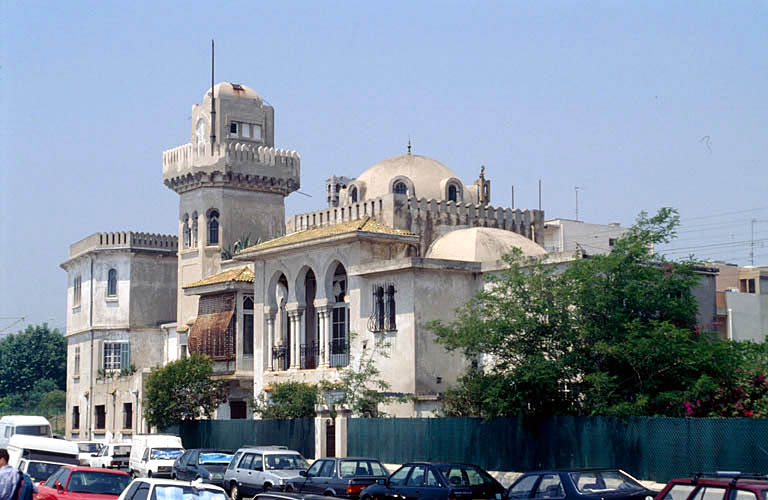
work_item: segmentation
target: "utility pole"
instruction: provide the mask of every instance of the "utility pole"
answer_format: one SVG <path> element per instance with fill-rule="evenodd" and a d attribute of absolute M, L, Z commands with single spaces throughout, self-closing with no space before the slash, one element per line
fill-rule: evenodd
<path fill-rule="evenodd" d="M 579 190 L 583 190 L 585 188 L 578 186 L 574 186 L 575 194 L 575 220 L 579 222 Z"/>

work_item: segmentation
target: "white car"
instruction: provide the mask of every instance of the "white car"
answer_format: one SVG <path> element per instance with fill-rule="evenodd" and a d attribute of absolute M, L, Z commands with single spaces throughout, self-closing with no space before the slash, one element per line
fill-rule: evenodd
<path fill-rule="evenodd" d="M 104 447 L 104 443 L 99 441 L 76 441 L 79 451 L 78 457 L 80 465 L 84 465 L 85 466 L 89 465 L 90 460 L 94 455 L 99 453 L 102 449 Z"/>
<path fill-rule="evenodd" d="M 89 462 L 89 467 L 100 468 L 110 468 L 122 470 L 128 470 L 131 447 L 131 443 L 111 443 L 106 445 L 94 456 L 90 457 Z"/>
<path fill-rule="evenodd" d="M 148 478 L 138 478 L 133 480 L 117 499 L 120 500 L 148 499 L 167 500 L 229 500 L 226 493 L 221 487 L 196 481 L 191 482 L 168 479 Z"/>

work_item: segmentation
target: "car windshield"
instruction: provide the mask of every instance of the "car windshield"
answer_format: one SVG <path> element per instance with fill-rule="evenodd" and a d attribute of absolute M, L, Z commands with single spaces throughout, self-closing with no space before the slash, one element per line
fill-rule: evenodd
<path fill-rule="evenodd" d="M 67 486 L 67 491 L 74 492 L 113 495 L 119 495 L 132 480 L 127 474 L 118 474 L 105 472 L 89 471 L 73 471 L 70 476 Z"/>
<path fill-rule="evenodd" d="M 436 467 L 451 486 L 476 486 L 494 483 L 494 479 L 486 472 L 480 468 L 472 465 L 454 464 L 441 464 Z"/>
<path fill-rule="evenodd" d="M 31 477 L 34 482 L 45 481 L 62 466 L 60 464 L 41 462 L 29 462 L 26 473 Z"/>
<path fill-rule="evenodd" d="M 124 446 L 115 446 L 113 452 L 113 457 L 121 457 L 128 456 L 130 455 L 131 447 L 130 445 L 126 445 Z"/>
<path fill-rule="evenodd" d="M 339 469 L 342 477 L 365 476 L 386 476 L 387 472 L 379 462 L 365 460 L 342 460 L 339 465 Z"/>
<path fill-rule="evenodd" d="M 51 437 L 52 435 L 50 427 L 46 425 L 27 425 L 25 426 L 17 426 L 15 429 L 15 433 L 18 434 L 40 436 L 44 436 Z"/>
<path fill-rule="evenodd" d="M 595 471 L 573 472 L 569 474 L 577 490 L 581 493 L 613 491 L 623 491 L 643 489 L 643 486 L 629 476 L 620 471 Z"/>
<path fill-rule="evenodd" d="M 224 452 L 201 452 L 199 457 L 198 464 L 229 464 L 232 459 L 233 454 Z"/>
<path fill-rule="evenodd" d="M 98 443 L 78 443 L 79 452 L 84 453 L 95 453 L 101 450 L 102 445 Z"/>
<path fill-rule="evenodd" d="M 191 486 L 183 486 L 159 485 L 154 488 L 151 496 L 151 500 L 227 500 L 227 497 L 223 491 L 208 489 L 201 489 Z"/>
<path fill-rule="evenodd" d="M 163 460 L 174 460 L 182 454 L 183 450 L 179 448 L 152 448 L 150 454 L 150 459 Z"/>
<path fill-rule="evenodd" d="M 288 454 L 277 454 L 273 455 L 265 455 L 266 469 L 306 469 L 308 465 L 304 458 L 300 455 Z"/>

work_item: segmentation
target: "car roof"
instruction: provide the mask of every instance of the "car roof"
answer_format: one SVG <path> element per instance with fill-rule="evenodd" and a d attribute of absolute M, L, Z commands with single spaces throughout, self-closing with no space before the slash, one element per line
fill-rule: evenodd
<path fill-rule="evenodd" d="M 216 489 L 224 492 L 222 487 L 208 483 L 189 481 L 183 481 L 171 479 L 155 478 L 138 478 L 133 481 L 139 481 L 147 483 L 154 486 L 161 485 L 193 486 L 202 489 Z"/>
<path fill-rule="evenodd" d="M 195 451 L 206 452 L 225 453 L 232 454 L 233 452 L 232 450 L 215 448 L 195 448 L 191 449 L 187 449 L 186 451 Z"/>
<path fill-rule="evenodd" d="M 434 461 L 436 462 L 428 461 L 414 461 L 403 464 L 403 466 L 410 465 L 430 465 L 437 466 L 441 465 L 462 466 L 467 466 L 481 468 L 478 465 L 469 463 L 459 462 L 446 462 Z"/>
<path fill-rule="evenodd" d="M 354 460 L 360 460 L 380 462 L 380 460 L 375 458 L 365 457 L 352 457 L 346 456 L 344 457 L 324 457 L 316 459 L 318 460 L 338 460 L 336 461 L 347 460 L 351 461 Z"/>
<path fill-rule="evenodd" d="M 252 451 L 267 452 L 287 454 L 292 454 L 301 455 L 298 451 L 288 449 L 287 447 L 277 446 L 243 446 L 237 451 Z"/>
<path fill-rule="evenodd" d="M 722 486 L 726 486 L 730 484 L 751 486 L 764 488 L 768 487 L 768 478 L 762 479 L 754 477 L 749 477 L 745 478 L 721 476 L 723 477 L 717 477 L 683 478 L 672 479 L 668 484 L 698 484 Z"/>
<path fill-rule="evenodd" d="M 75 471 L 98 472 L 102 472 L 120 475 L 128 475 L 127 472 L 111 469 L 101 468 L 96 468 L 85 466 L 81 466 L 69 465 L 64 467 L 74 472 Z"/>

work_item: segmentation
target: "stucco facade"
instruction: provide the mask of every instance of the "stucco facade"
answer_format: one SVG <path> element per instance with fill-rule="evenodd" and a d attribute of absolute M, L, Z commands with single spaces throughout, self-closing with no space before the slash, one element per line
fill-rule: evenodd
<path fill-rule="evenodd" d="M 73 439 L 101 439 L 124 438 L 147 429 L 141 416 L 142 406 L 143 380 L 151 368 L 162 364 L 167 357 L 163 331 L 158 325 L 173 320 L 176 309 L 176 237 L 170 236 L 125 232 L 113 233 L 96 233 L 70 246 L 69 259 L 60 266 L 67 272 L 67 402 L 66 435 Z"/>

